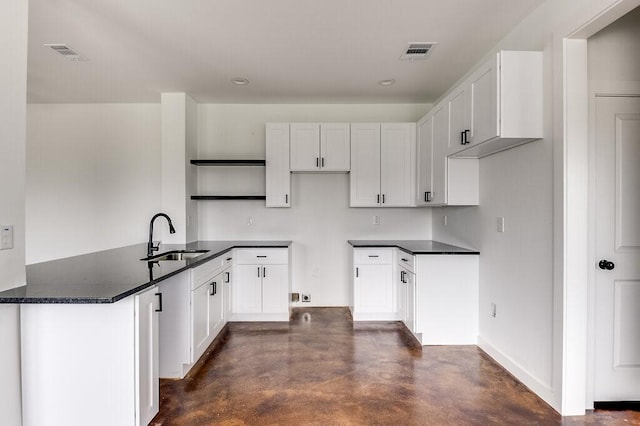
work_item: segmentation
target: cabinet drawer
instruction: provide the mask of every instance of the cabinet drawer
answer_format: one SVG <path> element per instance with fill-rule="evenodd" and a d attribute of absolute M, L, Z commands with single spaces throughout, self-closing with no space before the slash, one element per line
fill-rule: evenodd
<path fill-rule="evenodd" d="M 284 248 L 267 248 L 265 249 L 236 249 L 235 254 L 235 258 L 234 260 L 236 264 L 288 264 L 288 249 Z"/>
<path fill-rule="evenodd" d="M 413 255 L 409 255 L 409 254 L 402 250 L 398 249 L 397 252 L 398 261 L 398 265 L 402 266 L 410 272 L 414 272 L 414 261 L 415 257 Z"/>
<path fill-rule="evenodd" d="M 204 264 L 197 267 L 191 270 L 192 271 L 191 290 L 193 290 L 210 280 L 223 270 L 224 266 L 225 260 L 228 256 L 222 255 L 224 256 L 218 256 Z"/>
<path fill-rule="evenodd" d="M 235 250 L 233 250 L 226 253 L 221 256 L 223 259 L 223 268 L 226 269 L 232 266 L 233 264 L 233 260 L 235 256 Z"/>
<path fill-rule="evenodd" d="M 393 256 L 392 255 L 393 249 L 389 248 L 374 248 L 368 249 L 354 249 L 354 264 L 391 264 Z"/>

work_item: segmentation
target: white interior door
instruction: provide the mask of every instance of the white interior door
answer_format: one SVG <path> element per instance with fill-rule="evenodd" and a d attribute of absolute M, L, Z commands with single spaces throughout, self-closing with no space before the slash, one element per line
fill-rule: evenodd
<path fill-rule="evenodd" d="M 595 359 L 594 392 L 595 401 L 640 401 L 640 97 L 597 97 L 596 102 L 596 212 L 595 307 Z"/>

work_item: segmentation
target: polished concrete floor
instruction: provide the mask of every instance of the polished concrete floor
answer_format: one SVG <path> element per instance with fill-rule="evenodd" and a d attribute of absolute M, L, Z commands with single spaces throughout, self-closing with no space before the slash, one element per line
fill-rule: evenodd
<path fill-rule="evenodd" d="M 563 418 L 475 346 L 417 346 L 399 323 L 352 323 L 348 311 L 341 308 L 310 308 L 296 310 L 290 323 L 230 323 L 223 339 L 184 380 L 161 380 L 161 410 L 152 425 L 427 425 L 596 425 L 640 425 L 640 411 L 597 411 L 586 416 Z"/>

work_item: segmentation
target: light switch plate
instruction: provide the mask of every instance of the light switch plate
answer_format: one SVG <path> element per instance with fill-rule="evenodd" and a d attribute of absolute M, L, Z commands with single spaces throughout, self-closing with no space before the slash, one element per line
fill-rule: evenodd
<path fill-rule="evenodd" d="M 0 250 L 8 249 L 12 249 L 14 244 L 13 231 L 13 225 L 1 225 L 0 230 Z"/>

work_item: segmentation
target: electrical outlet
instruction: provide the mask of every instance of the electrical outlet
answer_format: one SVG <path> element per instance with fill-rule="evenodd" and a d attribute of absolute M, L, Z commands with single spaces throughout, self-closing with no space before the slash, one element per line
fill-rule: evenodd
<path fill-rule="evenodd" d="M 304 302 L 310 302 L 311 300 L 311 296 L 310 294 L 306 294 L 302 293 L 301 296 L 301 301 Z"/>
<path fill-rule="evenodd" d="M 12 249 L 14 244 L 13 237 L 13 225 L 0 225 L 0 250 L 8 249 Z"/>
<path fill-rule="evenodd" d="M 447 227 L 448 225 L 448 217 L 449 216 L 445 215 L 443 217 L 443 223 L 444 227 Z"/>
<path fill-rule="evenodd" d="M 380 223 L 380 216 L 376 215 L 374 215 L 373 218 L 373 225 L 379 225 Z"/>
<path fill-rule="evenodd" d="M 498 217 L 497 220 L 497 231 L 501 233 L 503 233 L 505 232 L 505 228 L 504 217 Z"/>
<path fill-rule="evenodd" d="M 495 318 L 497 313 L 496 304 L 492 302 L 491 305 L 491 317 Z"/>
<path fill-rule="evenodd" d="M 253 225 L 253 221 L 254 221 L 252 216 L 249 216 L 247 219 L 247 226 L 251 226 Z"/>

